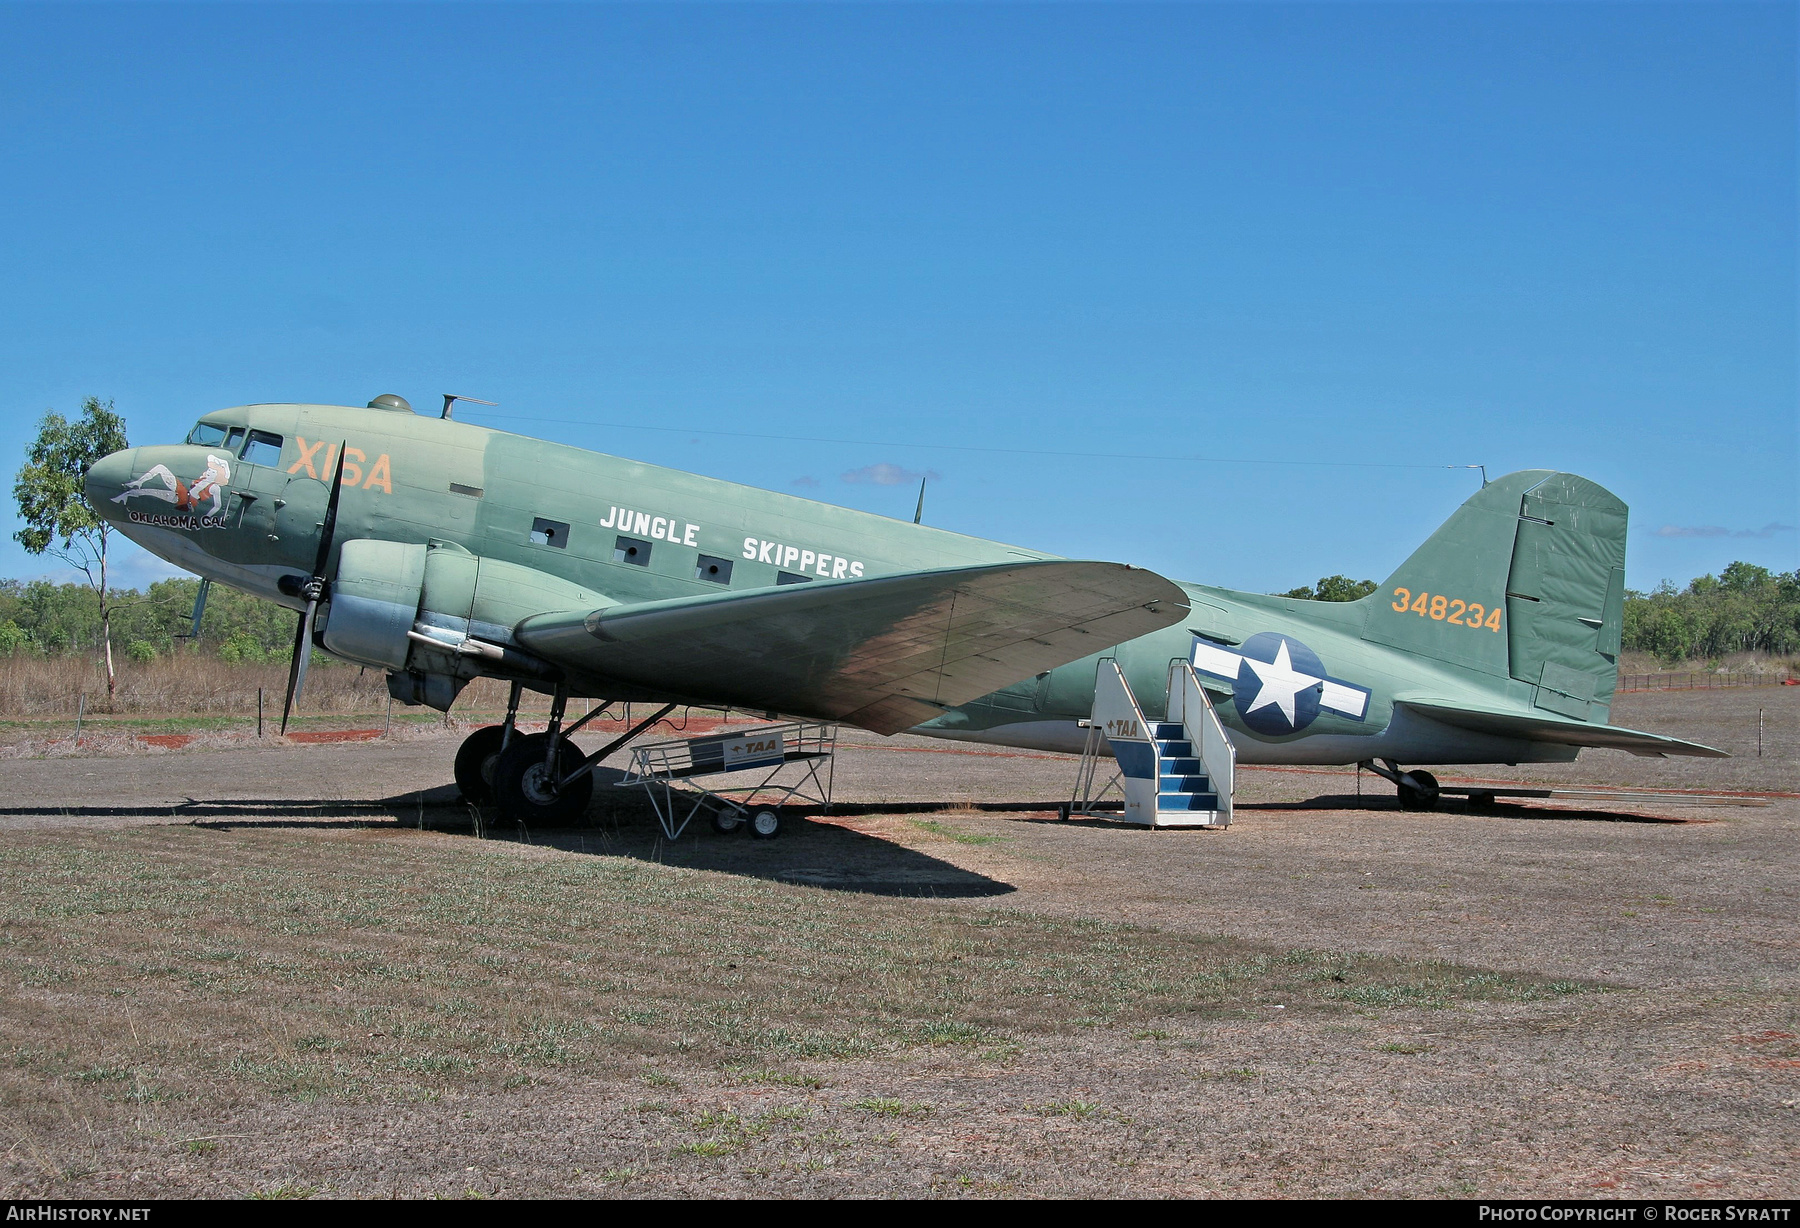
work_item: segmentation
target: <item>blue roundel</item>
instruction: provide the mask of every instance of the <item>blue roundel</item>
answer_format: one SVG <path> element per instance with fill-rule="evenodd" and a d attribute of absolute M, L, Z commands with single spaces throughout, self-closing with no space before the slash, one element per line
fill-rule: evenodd
<path fill-rule="evenodd" d="M 1256 733 L 1273 736 L 1291 734 L 1309 726 L 1319 715 L 1322 683 L 1327 673 L 1318 655 L 1305 644 L 1287 635 L 1262 631 L 1248 638 L 1237 650 L 1243 656 L 1234 685 L 1235 706 L 1242 724 Z"/>

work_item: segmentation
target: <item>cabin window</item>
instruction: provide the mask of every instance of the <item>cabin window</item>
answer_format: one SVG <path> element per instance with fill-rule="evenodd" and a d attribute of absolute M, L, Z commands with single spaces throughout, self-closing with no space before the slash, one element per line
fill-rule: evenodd
<path fill-rule="evenodd" d="M 217 447 L 226 440 L 226 428 L 221 425 L 202 422 L 196 425 L 190 433 L 186 441 L 188 444 L 206 447 Z"/>
<path fill-rule="evenodd" d="M 567 523 L 554 521 L 542 518 L 534 518 L 529 540 L 534 544 L 566 549 L 569 528 Z"/>
<path fill-rule="evenodd" d="M 232 427 L 229 432 L 224 445 L 225 450 L 236 453 L 242 443 L 245 433 L 245 427 Z"/>
<path fill-rule="evenodd" d="M 777 585 L 789 585 L 809 582 L 814 578 L 809 575 L 780 571 L 777 577 Z"/>
<path fill-rule="evenodd" d="M 620 535 L 616 540 L 613 558 L 615 562 L 647 567 L 650 561 L 651 545 L 649 541 Z"/>
<path fill-rule="evenodd" d="M 273 467 L 279 463 L 283 441 L 281 436 L 258 430 L 249 431 L 249 438 L 240 458 L 247 463 Z"/>
<path fill-rule="evenodd" d="M 698 580 L 720 584 L 729 584 L 734 560 L 701 554 L 698 558 L 694 577 Z"/>

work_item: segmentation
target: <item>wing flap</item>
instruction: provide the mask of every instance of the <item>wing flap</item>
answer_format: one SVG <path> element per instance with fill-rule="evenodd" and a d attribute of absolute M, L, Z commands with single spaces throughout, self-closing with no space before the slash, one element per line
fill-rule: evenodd
<path fill-rule="evenodd" d="M 1018 680 L 1180 621 L 1189 607 L 1180 588 L 1153 572 L 1112 563 L 1034 560 L 901 574 L 839 583 L 799 585 L 533 616 L 514 628 L 522 645 L 578 674 L 684 699 L 846 721 L 882 733 L 897 732 Z"/>
<path fill-rule="evenodd" d="M 1728 753 L 1704 745 L 1647 732 L 1556 717 L 1540 710 L 1529 714 L 1432 698 L 1396 698 L 1396 702 L 1444 724 L 1483 733 L 1575 746 L 1626 750 L 1644 756 L 1730 757 Z"/>

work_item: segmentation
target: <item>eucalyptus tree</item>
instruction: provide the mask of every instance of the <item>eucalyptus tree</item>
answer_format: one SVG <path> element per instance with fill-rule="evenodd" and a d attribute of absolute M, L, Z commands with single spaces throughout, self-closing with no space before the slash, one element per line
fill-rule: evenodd
<path fill-rule="evenodd" d="M 32 555 L 51 555 L 81 573 L 99 597 L 102 643 L 110 708 L 117 688 L 110 633 L 111 603 L 108 582 L 108 552 L 112 527 L 89 503 L 84 490 L 86 474 L 95 461 L 128 447 L 125 420 L 114 411 L 113 401 L 90 396 L 84 400 L 79 416 L 72 421 L 53 411 L 46 413 L 15 480 L 14 495 L 24 527 L 13 536 Z"/>

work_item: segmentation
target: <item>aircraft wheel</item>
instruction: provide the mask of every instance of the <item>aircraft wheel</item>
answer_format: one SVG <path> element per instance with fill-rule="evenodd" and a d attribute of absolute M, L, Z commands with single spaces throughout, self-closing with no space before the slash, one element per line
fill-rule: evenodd
<path fill-rule="evenodd" d="M 1398 786 L 1401 808 L 1415 810 L 1430 810 L 1436 807 L 1439 797 L 1438 781 L 1433 774 L 1425 771 L 1413 771 L 1402 774 Z"/>
<path fill-rule="evenodd" d="M 730 834 L 738 830 L 744 823 L 742 812 L 726 807 L 714 811 L 711 817 L 711 823 L 715 831 L 721 834 Z"/>
<path fill-rule="evenodd" d="M 763 809 L 755 812 L 750 821 L 751 835 L 757 839 L 771 839 L 780 833 L 781 822 L 779 810 Z"/>
<path fill-rule="evenodd" d="M 504 816 L 528 827 L 572 824 L 585 815 L 593 794 L 594 782 L 591 773 L 559 789 L 545 769 L 547 733 L 514 738 L 510 747 L 497 758 L 492 777 L 493 794 Z M 559 738 L 558 775 L 565 775 L 578 768 L 585 757 L 570 739 Z"/>
<path fill-rule="evenodd" d="M 1489 810 L 1494 808 L 1498 802 L 1495 793 L 1484 791 L 1474 791 L 1468 797 L 1468 805 L 1471 809 L 1480 810 Z"/>
<path fill-rule="evenodd" d="M 454 774 L 456 782 L 465 800 L 474 804 L 486 804 L 493 800 L 492 777 L 504 736 L 504 727 L 496 725 L 478 729 L 469 735 L 460 746 L 455 757 Z"/>

